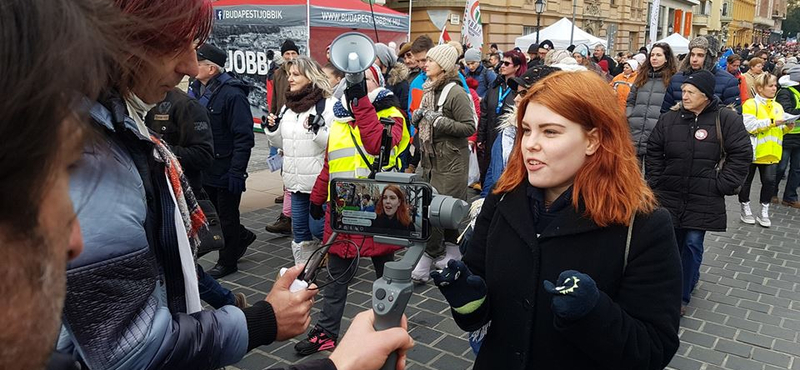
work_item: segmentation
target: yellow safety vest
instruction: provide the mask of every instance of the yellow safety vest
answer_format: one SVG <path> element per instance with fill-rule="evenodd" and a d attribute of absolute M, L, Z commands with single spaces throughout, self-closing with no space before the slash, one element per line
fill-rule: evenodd
<path fill-rule="evenodd" d="M 793 109 L 800 109 L 800 92 L 794 87 L 787 87 L 788 91 L 789 89 L 793 94 L 795 101 L 795 108 Z M 788 133 L 792 134 L 800 134 L 800 125 L 796 125 L 796 126 L 793 130 Z"/>
<path fill-rule="evenodd" d="M 780 162 L 782 154 L 782 141 L 784 133 L 784 129 L 779 127 L 772 127 L 767 130 L 750 135 L 756 138 L 753 143 L 755 151 L 755 159 L 752 163 L 761 164 L 772 164 Z M 755 116 L 757 120 L 772 119 L 778 120 L 783 118 L 783 110 L 780 104 L 771 99 L 768 105 L 759 105 L 755 99 L 748 99 L 742 107 L 742 113 Z"/>
<path fill-rule="evenodd" d="M 370 165 L 375 161 L 377 156 L 370 155 L 365 149 L 357 126 L 353 127 L 349 122 L 334 121 L 329 129 L 328 144 L 328 166 L 330 179 L 341 178 L 367 178 L 371 172 Z M 401 118 L 403 130 L 402 136 L 399 143 L 391 149 L 389 161 L 383 170 L 390 170 L 402 166 L 398 155 L 408 147 L 410 140 L 410 135 L 402 112 L 394 106 L 377 112 L 378 118 Z M 366 163 L 357 149 L 356 144 L 371 163 Z"/>

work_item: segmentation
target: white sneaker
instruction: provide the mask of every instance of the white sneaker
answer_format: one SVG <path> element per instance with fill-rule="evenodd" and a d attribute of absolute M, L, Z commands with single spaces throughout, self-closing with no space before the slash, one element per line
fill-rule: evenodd
<path fill-rule="evenodd" d="M 427 283 L 430 279 L 430 272 L 434 261 L 432 257 L 425 253 L 424 252 L 418 263 L 412 272 L 411 276 L 413 281 L 418 284 L 423 284 Z"/>
<path fill-rule="evenodd" d="M 750 202 L 742 202 L 744 203 L 740 203 L 741 207 L 741 215 L 740 217 L 741 221 L 747 224 L 754 225 L 756 222 L 753 216 L 750 205 Z"/>
<path fill-rule="evenodd" d="M 303 264 L 307 263 L 312 254 L 321 246 L 321 241 L 315 239 L 311 241 L 305 241 L 300 243 L 299 256 L 298 254 L 299 260 L 295 260 L 296 264 Z"/>
<path fill-rule="evenodd" d="M 770 204 L 768 203 L 766 204 L 762 204 L 761 212 L 759 216 L 759 217 L 756 218 L 760 226 L 767 228 L 771 227 L 771 220 L 770 222 L 768 211 L 769 213 L 769 208 Z"/>
<path fill-rule="evenodd" d="M 436 269 L 441 270 L 447 267 L 447 262 L 454 259 L 459 260 L 463 258 L 458 245 L 455 245 L 448 243 L 446 245 L 446 254 L 443 258 L 439 260 L 434 263 Z"/>
<path fill-rule="evenodd" d="M 295 265 L 299 264 L 301 259 L 302 242 L 298 243 L 293 241 L 291 243 L 291 248 Z"/>

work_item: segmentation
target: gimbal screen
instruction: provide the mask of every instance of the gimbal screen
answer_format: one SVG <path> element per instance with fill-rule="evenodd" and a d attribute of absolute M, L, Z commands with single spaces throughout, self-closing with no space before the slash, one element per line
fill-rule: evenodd
<path fill-rule="evenodd" d="M 334 230 L 346 233 L 354 233 L 372 235 L 394 236 L 418 240 L 428 239 L 428 224 L 425 213 L 430 202 L 431 194 L 430 188 L 424 184 L 406 184 L 351 180 L 333 180 L 331 198 L 332 202 L 331 223 Z"/>

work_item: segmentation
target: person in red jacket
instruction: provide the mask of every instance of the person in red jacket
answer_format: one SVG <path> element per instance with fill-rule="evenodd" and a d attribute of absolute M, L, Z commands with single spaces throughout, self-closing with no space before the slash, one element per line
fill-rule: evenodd
<path fill-rule="evenodd" d="M 739 88 L 741 101 L 743 102 L 749 99 L 748 87 L 745 76 L 741 72 L 740 67 L 742 62 L 742 58 L 737 54 L 731 54 L 727 59 L 727 71 L 739 80 Z"/>
<path fill-rule="evenodd" d="M 480 103 L 481 99 L 476 90 L 479 84 L 479 82 L 475 79 L 470 77 L 466 79 L 466 80 L 476 113 L 477 116 L 480 117 Z M 472 151 L 476 150 L 476 146 L 477 140 L 478 130 L 476 129 L 475 133 L 471 136 L 468 139 L 469 146 Z M 482 190 L 480 181 L 473 184 L 470 184 L 470 187 L 478 191 Z"/>

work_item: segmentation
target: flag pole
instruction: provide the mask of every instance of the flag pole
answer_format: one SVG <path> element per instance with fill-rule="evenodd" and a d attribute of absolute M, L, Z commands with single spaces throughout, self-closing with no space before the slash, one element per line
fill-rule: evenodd
<path fill-rule="evenodd" d="M 411 25 L 412 19 L 413 0 L 409 0 L 408 20 L 408 27 L 407 42 L 411 42 Z"/>

